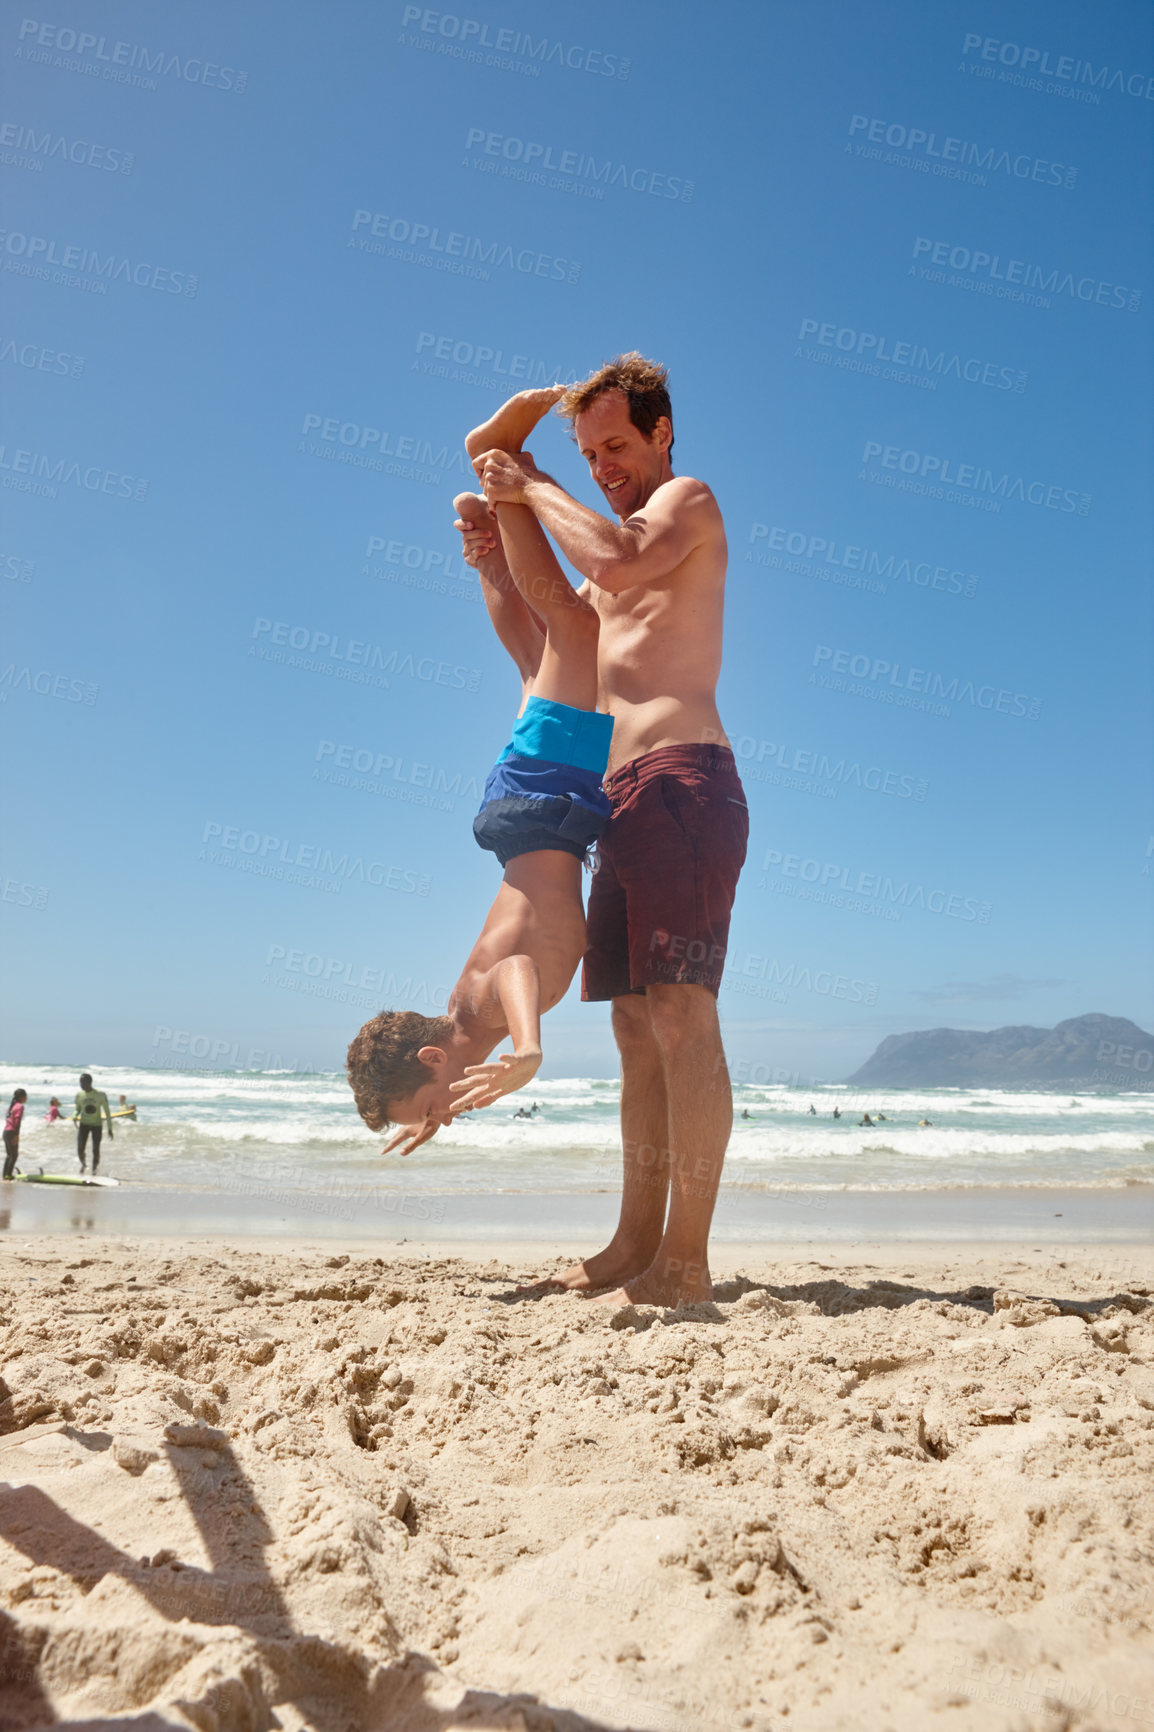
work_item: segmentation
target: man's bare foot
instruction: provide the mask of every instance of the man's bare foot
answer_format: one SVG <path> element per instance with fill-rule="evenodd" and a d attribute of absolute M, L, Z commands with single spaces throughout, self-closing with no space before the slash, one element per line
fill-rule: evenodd
<path fill-rule="evenodd" d="M 618 1285 L 640 1275 L 648 1268 L 652 1258 L 652 1251 L 647 1249 L 633 1249 L 611 1245 L 604 1250 L 567 1269 L 551 1279 L 551 1286 L 563 1291 L 591 1292 Z"/>
<path fill-rule="evenodd" d="M 630 1304 L 651 1305 L 671 1309 L 682 1303 L 697 1304 L 710 1301 L 714 1295 L 708 1268 L 702 1263 L 689 1263 L 661 1256 L 649 1268 L 614 1291 L 598 1297 L 597 1303 L 619 1306 Z"/>
<path fill-rule="evenodd" d="M 466 450 L 471 459 L 495 449 L 513 453 L 520 451 L 533 428 L 564 394 L 567 387 L 559 384 L 543 388 L 524 390 L 512 397 L 487 421 L 468 433 L 465 442 Z"/>

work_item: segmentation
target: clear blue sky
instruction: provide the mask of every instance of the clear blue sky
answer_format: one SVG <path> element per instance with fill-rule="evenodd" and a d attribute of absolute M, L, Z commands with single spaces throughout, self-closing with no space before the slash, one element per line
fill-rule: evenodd
<path fill-rule="evenodd" d="M 748 766 L 752 831 L 721 1007 L 734 1060 L 810 1077 L 846 1075 L 887 1032 L 940 1025 L 1044 1024 L 1094 1009 L 1154 1024 L 1151 955 L 1151 210 L 1152 14 L 1145 4 L 959 5 L 575 6 L 480 0 L 457 13 L 340 0 L 330 6 L 72 5 L 3 22 L 3 600 L 0 709 L 7 761 L 2 850 L 5 1055 L 102 1062 L 340 1064 L 350 1034 L 381 1001 L 426 1006 L 453 980 L 494 888 L 496 866 L 471 841 L 474 790 L 508 736 L 516 684 L 457 559 L 451 509 L 463 434 L 527 375 L 578 374 L 633 346 L 670 366 L 679 470 L 708 480 L 724 509 L 732 551 L 721 712 Z M 548 1073 L 613 1072 L 607 1012 L 571 997 L 549 1018 Z M 579 498 L 598 503 L 560 423 L 549 424 L 532 450 Z M 433 805 L 352 786 L 360 762 L 382 789 L 437 796 Z M 945 689 L 948 715 L 897 701 Z M 353 1004 L 300 991 L 319 972 Z"/>

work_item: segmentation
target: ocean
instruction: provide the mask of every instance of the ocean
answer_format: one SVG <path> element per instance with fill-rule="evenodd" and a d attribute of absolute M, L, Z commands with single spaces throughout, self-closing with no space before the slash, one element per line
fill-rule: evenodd
<path fill-rule="evenodd" d="M 0 1228 L 51 1224 L 67 1198 L 84 1197 L 82 1224 L 217 1222 L 221 1231 L 252 1221 L 416 1238 L 460 1231 L 470 1218 L 510 1232 L 527 1221 L 555 1233 L 578 1221 L 612 1220 L 621 1171 L 617 1081 L 585 1078 L 548 1079 L 443 1131 L 411 1157 L 381 1156 L 383 1138 L 362 1126 L 343 1074 L 90 1068 L 113 1103 L 122 1091 L 138 1108 L 138 1121 L 118 1121 L 114 1142 L 105 1141 L 101 1172 L 121 1180 L 119 1191 L 81 1192 L 68 1187 L 5 1186 Z M 901 1090 L 743 1085 L 735 1089 L 735 1125 L 726 1161 L 718 1221 L 749 1225 L 779 1217 L 806 1226 L 832 1221 L 837 1200 L 856 1197 L 860 1217 L 883 1222 L 898 1193 L 1139 1190 L 1132 1203 L 1144 1212 L 1154 1186 L 1154 1094 L 1078 1095 L 950 1089 Z M 43 1122 L 51 1093 L 71 1112 L 79 1066 L 0 1065 L 3 1102 L 19 1084 L 30 1091 L 20 1152 L 23 1172 L 77 1173 L 73 1127 Z M 527 1122 L 512 1115 L 535 1100 L 540 1110 Z M 860 1124 L 865 1111 L 883 1123 Z"/>

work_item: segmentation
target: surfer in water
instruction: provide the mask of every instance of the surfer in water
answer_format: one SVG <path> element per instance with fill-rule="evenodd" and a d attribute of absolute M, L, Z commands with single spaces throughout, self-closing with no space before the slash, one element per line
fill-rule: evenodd
<path fill-rule="evenodd" d="M 18 1158 L 20 1129 L 27 1100 L 27 1090 L 17 1087 L 11 1099 L 3 1131 L 3 1140 L 5 1155 L 2 1175 L 4 1180 L 12 1179 Z"/>
<path fill-rule="evenodd" d="M 87 1171 L 87 1146 L 90 1135 L 92 1140 L 92 1170 L 94 1178 L 98 1171 L 104 1119 L 106 1120 L 110 1139 L 114 1136 L 111 1111 L 106 1093 L 94 1089 L 91 1073 L 83 1073 L 80 1077 L 80 1091 L 75 1098 L 75 1116 L 78 1124 L 77 1152 L 82 1175 Z"/>

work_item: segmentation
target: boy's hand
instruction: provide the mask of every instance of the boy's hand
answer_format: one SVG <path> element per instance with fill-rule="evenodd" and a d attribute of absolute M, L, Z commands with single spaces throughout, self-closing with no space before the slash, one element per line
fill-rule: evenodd
<path fill-rule="evenodd" d="M 403 1156 L 410 1154 L 419 1146 L 433 1137 L 444 1121 L 438 1117 L 431 1117 L 417 1125 L 403 1126 L 391 1137 L 382 1151 L 382 1155 L 397 1152 Z"/>
<path fill-rule="evenodd" d="M 491 1104 L 505 1095 L 520 1089 L 536 1074 L 542 1060 L 540 1049 L 531 1049 L 521 1053 L 500 1055 L 497 1060 L 465 1068 L 465 1076 L 450 1085 L 450 1092 L 466 1091 L 451 1109 L 453 1114 Z"/>

